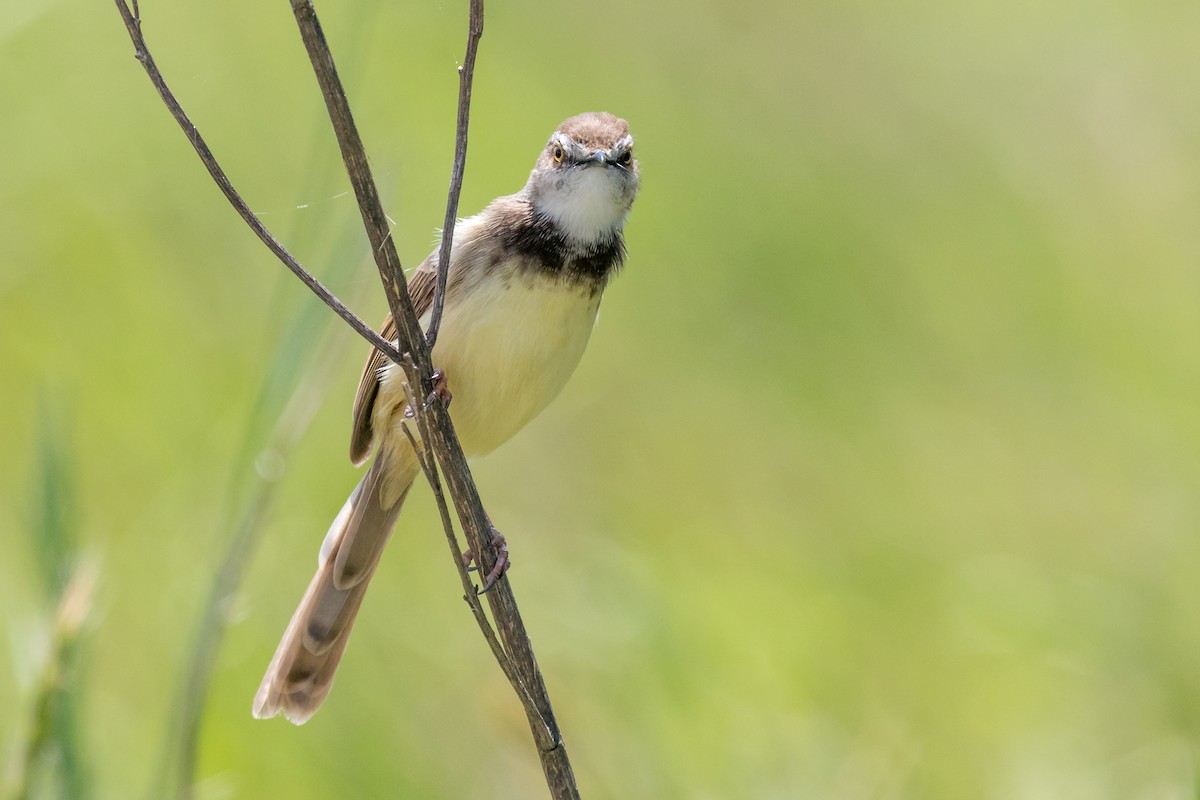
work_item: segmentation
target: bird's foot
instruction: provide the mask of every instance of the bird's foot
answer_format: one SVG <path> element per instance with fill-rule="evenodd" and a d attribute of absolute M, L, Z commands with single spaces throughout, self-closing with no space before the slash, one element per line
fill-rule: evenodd
<path fill-rule="evenodd" d="M 452 399 L 452 394 L 449 389 L 445 373 L 440 370 L 434 370 L 432 377 L 432 387 L 424 402 L 424 409 L 428 411 L 435 399 L 441 401 L 443 407 L 448 407 Z"/>
<path fill-rule="evenodd" d="M 510 561 L 504 536 L 493 526 L 488 525 L 491 539 L 490 545 L 495 554 L 495 564 L 486 577 L 483 585 L 477 594 L 483 594 L 489 591 L 495 583 L 497 579 L 506 573 L 510 565 Z M 463 562 L 470 572 L 479 568 L 471 565 L 476 560 L 472 550 L 469 549 L 463 553 Z"/>

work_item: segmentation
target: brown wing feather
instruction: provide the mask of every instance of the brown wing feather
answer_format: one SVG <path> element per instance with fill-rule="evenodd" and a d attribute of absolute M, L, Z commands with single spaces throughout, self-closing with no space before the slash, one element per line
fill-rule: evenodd
<path fill-rule="evenodd" d="M 350 457 L 353 464 L 358 466 L 365 462 L 370 455 L 374 436 L 372 421 L 374 403 L 378 394 L 380 370 L 388 364 L 388 358 L 376 348 L 372 348 L 363 370 L 353 407 L 353 423 L 350 448 Z M 409 278 L 407 284 L 417 317 L 422 317 L 432 304 L 437 275 L 437 252 L 428 257 Z M 397 330 L 394 321 L 389 313 L 378 332 L 387 341 L 396 342 Z"/>

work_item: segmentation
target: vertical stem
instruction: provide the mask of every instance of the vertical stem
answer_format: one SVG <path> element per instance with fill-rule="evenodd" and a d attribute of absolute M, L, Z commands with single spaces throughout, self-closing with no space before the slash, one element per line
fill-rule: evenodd
<path fill-rule="evenodd" d="M 425 337 L 431 352 L 439 332 L 445 297 L 451 248 L 464 172 L 468 139 L 469 113 L 474 70 L 479 41 L 482 35 L 484 19 L 483 0 L 470 0 L 469 30 L 464 63 L 459 69 L 460 86 L 457 112 L 455 153 L 444 221 L 438 256 L 438 276 L 431 311 L 431 321 Z"/>

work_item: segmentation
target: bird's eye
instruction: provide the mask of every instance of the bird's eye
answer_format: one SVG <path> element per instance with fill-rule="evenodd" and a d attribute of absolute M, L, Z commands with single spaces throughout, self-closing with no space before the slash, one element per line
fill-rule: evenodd
<path fill-rule="evenodd" d="M 631 165 L 633 161 L 633 154 L 632 150 L 627 150 L 622 154 L 618 160 L 619 164 L 624 167 L 627 167 Z"/>
<path fill-rule="evenodd" d="M 565 155 L 565 153 L 562 147 L 558 145 L 554 145 L 551 150 L 551 153 L 554 163 L 561 163 Z"/>

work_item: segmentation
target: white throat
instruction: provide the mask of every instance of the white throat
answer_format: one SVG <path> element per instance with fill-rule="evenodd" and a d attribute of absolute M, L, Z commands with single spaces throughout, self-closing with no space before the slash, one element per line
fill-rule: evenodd
<path fill-rule="evenodd" d="M 557 222 L 570 241 L 590 243 L 609 236 L 623 225 L 628 209 L 618 185 L 620 176 L 613 173 L 614 167 L 595 166 L 576 169 L 566 175 L 553 177 L 551 185 L 539 192 L 533 201 L 536 210 L 547 215 Z"/>

